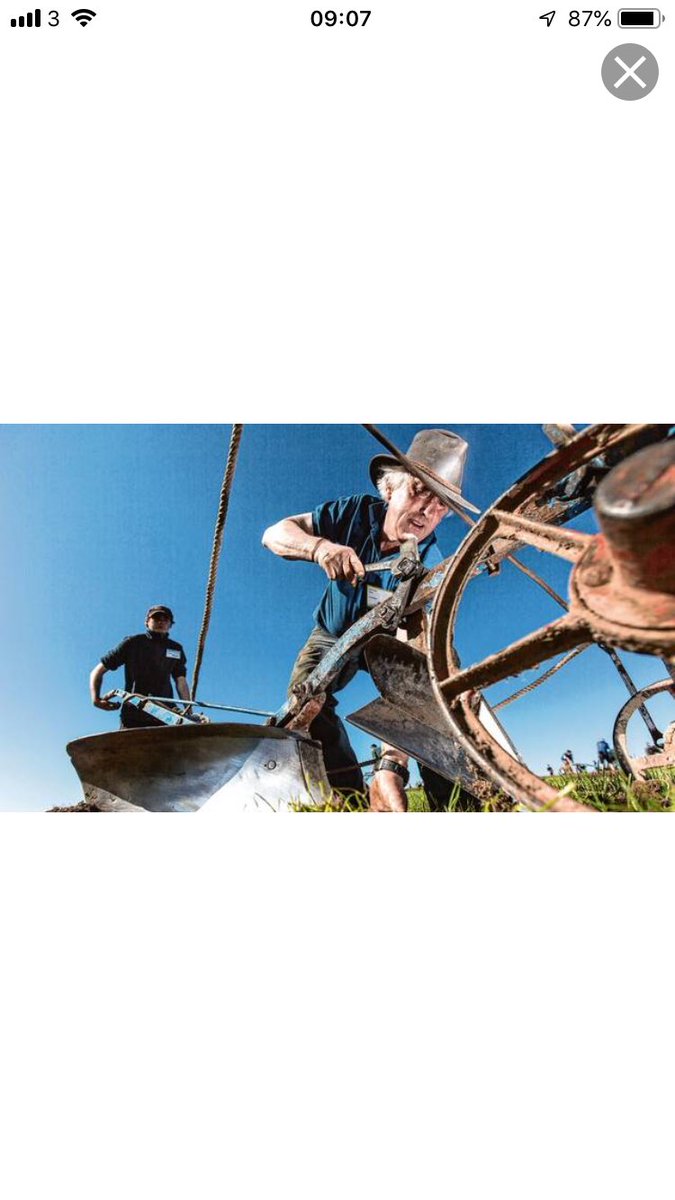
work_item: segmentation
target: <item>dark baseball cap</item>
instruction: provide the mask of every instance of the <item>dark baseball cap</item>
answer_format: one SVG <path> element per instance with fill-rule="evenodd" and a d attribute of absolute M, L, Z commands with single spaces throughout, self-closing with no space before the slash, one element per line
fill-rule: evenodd
<path fill-rule="evenodd" d="M 151 616 L 160 614 L 166 616 L 172 623 L 174 619 L 171 609 L 166 606 L 161 605 L 151 606 L 146 615 L 146 623 L 150 618 Z"/>

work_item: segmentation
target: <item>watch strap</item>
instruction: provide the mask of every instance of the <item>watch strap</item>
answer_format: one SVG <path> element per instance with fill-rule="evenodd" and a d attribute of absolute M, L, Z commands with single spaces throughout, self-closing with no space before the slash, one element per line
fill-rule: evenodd
<path fill-rule="evenodd" d="M 400 776 L 407 785 L 409 779 L 409 770 L 404 766 L 395 760 L 387 757 L 383 756 L 378 763 L 377 770 L 388 770 Z"/>

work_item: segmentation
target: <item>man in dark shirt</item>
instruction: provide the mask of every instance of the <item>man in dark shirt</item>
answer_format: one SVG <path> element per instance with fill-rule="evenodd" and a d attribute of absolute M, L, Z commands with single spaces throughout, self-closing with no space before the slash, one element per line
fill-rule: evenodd
<path fill-rule="evenodd" d="M 90 688 L 92 702 L 96 707 L 106 710 L 118 709 L 119 704 L 100 698 L 101 681 L 106 672 L 124 666 L 125 672 L 124 689 L 129 692 L 170 698 L 174 695 L 172 685 L 173 679 L 179 696 L 186 701 L 192 699 L 186 677 L 186 660 L 183 646 L 167 637 L 173 622 L 173 613 L 164 605 L 150 607 L 146 617 L 146 633 L 127 637 L 116 647 L 103 656 L 91 673 Z M 141 711 L 134 705 L 123 703 L 121 714 L 121 724 L 124 729 L 162 724 L 149 714 Z"/>
<path fill-rule="evenodd" d="M 382 498 L 361 494 L 321 504 L 314 511 L 287 517 L 265 530 L 262 544 L 283 558 L 317 562 L 330 581 L 314 614 L 315 626 L 295 662 L 290 687 L 306 679 L 339 637 L 399 583 L 389 571 L 365 574 L 365 566 L 395 554 L 406 537 L 416 536 L 421 560 L 430 568 L 443 561 L 433 532 L 451 508 L 432 490 L 440 484 L 441 495 L 453 497 L 453 504 L 476 511 L 461 495 L 461 484 L 468 445 L 461 437 L 447 430 L 425 430 L 416 435 L 406 456 L 423 478 L 411 474 L 394 458 L 379 454 L 370 463 L 370 475 Z M 350 660 L 332 685 L 323 708 L 310 726 L 310 734 L 321 742 L 329 781 L 340 789 L 362 791 L 365 783 L 343 724 L 337 714 L 335 693 L 345 687 L 359 669 L 359 660 Z M 379 811 L 402 811 L 406 810 L 407 755 L 393 747 L 384 749 L 370 788 L 370 806 Z M 433 772 L 420 768 L 427 791 L 435 805 L 434 790 L 440 807 L 450 787 Z"/>

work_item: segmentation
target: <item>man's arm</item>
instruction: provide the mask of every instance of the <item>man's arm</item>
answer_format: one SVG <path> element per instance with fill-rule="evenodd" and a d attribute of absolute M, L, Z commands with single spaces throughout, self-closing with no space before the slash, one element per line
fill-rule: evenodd
<path fill-rule="evenodd" d="M 314 550 L 323 539 L 314 535 L 313 530 L 311 513 L 304 513 L 285 518 L 265 530 L 262 539 L 263 545 L 273 553 L 281 557 L 293 560 L 313 561 Z"/>
<path fill-rule="evenodd" d="M 311 513 L 304 513 L 285 518 L 265 530 L 262 540 L 264 546 L 276 555 L 290 560 L 313 561 L 320 565 L 330 580 L 344 579 L 354 584 L 365 576 L 364 567 L 356 553 L 350 548 L 314 534 Z"/>
<path fill-rule="evenodd" d="M 101 709 L 108 711 L 113 711 L 119 709 L 120 705 L 118 703 L 99 698 L 102 680 L 106 672 L 106 668 L 100 661 L 92 671 L 90 675 L 90 692 L 93 705 Z"/>
<path fill-rule="evenodd" d="M 190 689 L 187 680 L 185 676 L 180 676 L 175 679 L 177 692 L 180 698 L 186 701 L 191 701 L 191 696 Z"/>

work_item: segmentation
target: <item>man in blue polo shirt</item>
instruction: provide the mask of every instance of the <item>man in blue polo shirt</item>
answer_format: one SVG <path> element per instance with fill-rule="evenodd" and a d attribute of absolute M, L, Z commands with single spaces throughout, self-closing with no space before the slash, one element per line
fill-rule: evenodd
<path fill-rule="evenodd" d="M 293 668 L 289 687 L 305 680 L 336 641 L 360 617 L 383 598 L 382 591 L 394 591 L 398 581 L 387 571 L 365 575 L 365 566 L 395 554 L 405 538 L 417 537 L 420 557 L 428 568 L 442 561 L 434 530 L 451 509 L 433 490 L 438 484 L 444 499 L 452 498 L 452 505 L 475 510 L 460 493 L 468 445 L 461 437 L 447 430 L 425 430 L 416 435 L 406 456 L 421 476 L 410 474 L 393 456 L 377 455 L 370 464 L 371 480 L 381 495 L 359 494 L 321 504 L 313 511 L 288 517 L 265 530 L 262 543 L 275 554 L 288 559 L 313 561 L 322 568 L 330 581 L 314 614 L 315 625 Z M 344 726 L 337 713 L 335 694 L 353 678 L 361 663 L 351 660 L 333 684 L 322 710 L 309 727 L 311 735 L 321 742 L 329 781 L 342 790 L 364 790 L 364 781 Z M 377 811 L 404 811 L 406 807 L 407 755 L 394 747 L 385 748 L 370 787 L 370 806 Z M 433 807 L 441 807 L 448 790 L 447 782 L 426 768 L 420 770 Z"/>

